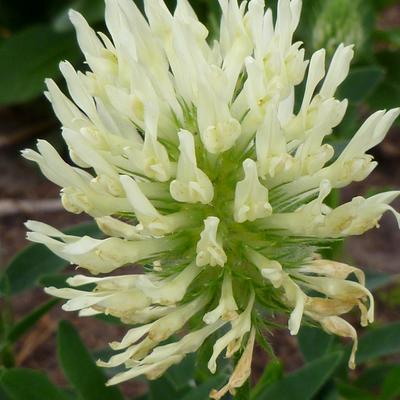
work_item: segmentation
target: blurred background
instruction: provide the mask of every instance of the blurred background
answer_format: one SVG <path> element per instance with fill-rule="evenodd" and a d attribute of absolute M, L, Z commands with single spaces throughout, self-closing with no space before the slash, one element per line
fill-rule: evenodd
<path fill-rule="evenodd" d="M 26 248 L 24 222 L 28 219 L 37 219 L 63 229 L 73 226 L 72 231 L 97 233 L 85 215 L 70 215 L 61 208 L 57 187 L 45 179 L 37 168 L 20 158 L 20 149 L 33 146 L 38 137 L 49 141 L 67 158 L 58 123 L 43 93 L 45 77 L 53 78 L 64 88 L 58 68 L 59 61 L 67 59 L 78 69 L 86 69 L 66 13 L 71 8 L 80 11 L 97 31 L 105 31 L 103 0 L 43 0 L 39 2 L 28 2 L 24 0 L 0 0 L 0 303 L 0 376 L 10 367 L 24 368 L 25 379 L 46 379 L 64 388 L 79 386 L 71 377 L 62 351 L 62 336 L 58 324 L 61 319 L 69 319 L 79 331 L 81 339 L 69 324 L 64 326 L 64 334 L 69 333 L 79 346 L 85 345 L 96 352 L 95 357 L 106 354 L 107 342 L 119 338 L 127 329 L 113 320 L 79 319 L 74 315 L 63 313 L 58 304 L 43 293 L 41 287 L 62 282 L 68 270 L 63 262 L 37 245 Z M 347 116 L 329 140 L 338 151 L 343 148 L 364 119 L 374 110 L 400 106 L 400 2 L 391 0 L 303 0 L 303 15 L 296 39 L 303 41 L 308 55 L 322 47 L 326 48 L 330 57 L 339 43 L 355 44 L 355 56 L 350 74 L 339 90 L 338 98 L 348 98 L 350 103 Z M 374 290 L 377 303 L 377 321 L 374 327 L 362 330 L 359 355 L 360 367 L 349 374 L 343 361 L 325 380 L 320 380 L 312 394 L 297 394 L 299 400 L 314 399 L 400 399 L 400 252 L 398 228 L 393 218 L 385 216 L 380 227 L 361 237 L 352 238 L 334 248 L 329 256 L 361 267 L 367 272 L 369 289 Z M 349 346 L 312 328 L 304 328 L 298 338 L 290 337 L 285 328 L 266 334 L 278 359 L 258 351 L 254 359 L 254 382 L 259 379 L 274 384 L 290 379 L 324 354 L 318 349 L 347 352 Z M 379 190 L 400 189 L 400 121 L 398 121 L 384 142 L 372 152 L 380 165 L 366 181 L 354 184 L 331 197 L 332 205 L 346 201 L 357 195 L 369 196 Z M 212 35 L 217 35 L 219 9 L 217 0 L 190 0 L 192 5 Z M 172 385 L 173 378 L 167 376 L 167 382 L 150 385 L 149 399 L 185 398 L 184 385 Z M 126 398 L 138 398 L 149 390 L 146 382 L 140 380 L 123 385 L 122 389 Z M 0 386 L 0 399 L 30 400 L 17 392 L 9 394 L 17 375 L 7 377 Z M 93 400 L 119 398 L 109 393 L 105 398 L 95 394 Z M 265 392 L 259 389 L 254 398 L 266 398 Z M 80 399 L 90 399 L 83 391 L 78 388 Z M 202 391 L 199 397 L 191 396 L 191 400 L 207 398 Z M 197 381 L 206 380 L 197 370 Z M 267 3 L 274 9 L 277 4 L 274 0 Z M 74 399 L 74 392 L 66 390 L 67 395 Z M 267 361 L 270 369 L 262 376 Z M 166 383 L 175 388 L 166 392 Z M 282 393 L 273 400 L 287 398 Z M 173 10 L 174 0 L 166 2 Z M 40 378 L 29 372 L 40 372 Z M 172 374 L 183 374 L 181 369 Z"/>

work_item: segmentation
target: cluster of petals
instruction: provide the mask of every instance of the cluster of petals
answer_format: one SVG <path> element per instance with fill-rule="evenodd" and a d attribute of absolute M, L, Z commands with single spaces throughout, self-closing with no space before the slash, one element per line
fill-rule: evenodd
<path fill-rule="evenodd" d="M 324 49 L 318 50 L 306 61 L 302 43 L 292 41 L 301 14 L 301 0 L 279 0 L 275 22 L 263 0 L 252 0 L 238 4 L 237 0 L 219 0 L 222 12 L 219 37 L 213 41 L 187 0 L 178 0 L 173 15 L 161 0 L 144 0 L 145 17 L 131 0 L 106 0 L 106 23 L 110 36 L 93 31 L 79 12 L 69 12 L 89 71 L 77 72 L 69 62 L 61 62 L 60 69 L 66 81 L 70 97 L 66 96 L 51 79 L 47 81 L 47 94 L 62 125 L 62 134 L 74 165 L 67 163 L 47 141 L 38 141 L 37 150 L 23 150 L 24 157 L 37 163 L 44 175 L 61 188 L 62 204 L 68 212 L 90 214 L 106 237 L 102 239 L 67 235 L 52 227 L 36 221 L 27 222 L 29 240 L 46 245 L 52 252 L 92 274 L 69 277 L 67 288 L 46 288 L 47 293 L 68 300 L 62 308 L 88 316 L 105 313 L 134 325 L 120 341 L 109 344 L 117 353 L 99 365 L 110 367 L 124 364 L 127 370 L 109 379 L 112 385 L 143 374 L 152 380 L 196 350 L 214 333 L 219 334 L 207 367 L 215 374 L 219 355 L 240 355 L 228 384 L 210 394 L 216 400 L 244 384 L 250 374 L 252 353 L 256 337 L 261 334 L 260 315 L 267 320 L 276 309 L 289 314 L 288 328 L 293 335 L 297 334 L 304 319 L 322 327 L 327 332 L 352 339 L 354 344 L 349 364 L 353 368 L 358 334 L 342 316 L 359 307 L 362 326 L 373 321 L 374 301 L 360 269 L 322 258 L 318 253 L 333 240 L 361 234 L 377 225 L 383 213 L 390 210 L 399 221 L 399 214 L 389 205 L 400 193 L 393 191 L 355 199 L 332 209 L 325 202 L 331 191 L 367 177 L 377 165 L 368 151 L 382 141 L 400 110 L 379 111 L 369 116 L 345 148 L 338 156 L 326 139 L 344 118 L 348 101 L 335 98 L 335 91 L 347 76 L 353 54 L 352 46 L 339 45 L 328 66 Z M 99 276 L 133 264 L 145 266 L 141 272 Z M 305 80 L 304 93 L 296 102 L 295 87 Z M 180 331 L 185 333 L 177 341 L 164 343 Z"/>

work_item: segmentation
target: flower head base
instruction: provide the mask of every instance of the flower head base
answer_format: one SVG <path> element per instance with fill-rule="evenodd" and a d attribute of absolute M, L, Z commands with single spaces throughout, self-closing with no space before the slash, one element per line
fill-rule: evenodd
<path fill-rule="evenodd" d="M 366 152 L 383 139 L 400 110 L 379 111 L 368 118 L 345 149 L 333 162 L 333 148 L 324 141 L 345 115 L 347 101 L 334 99 L 335 91 L 348 74 L 353 48 L 339 45 L 326 71 L 324 49 L 315 52 L 308 63 L 300 43 L 292 44 L 293 34 L 300 18 L 301 1 L 279 0 L 276 24 L 261 0 L 252 0 L 239 6 L 236 0 L 221 0 L 222 16 L 219 40 L 209 46 L 207 30 L 198 20 L 187 0 L 179 0 L 173 16 L 161 0 L 144 0 L 147 20 L 130 0 L 106 0 L 106 23 L 112 39 L 94 32 L 76 11 L 70 14 L 90 71 L 78 74 L 69 63 L 61 66 L 73 102 L 49 79 L 47 94 L 60 120 L 74 166 L 65 163 L 49 143 L 39 140 L 38 151 L 24 150 L 24 157 L 37 162 L 45 176 L 61 187 L 62 203 L 69 212 L 90 214 L 107 237 L 103 240 L 67 235 L 43 223 L 28 221 L 29 239 L 45 245 L 61 257 L 95 275 L 113 271 L 133 262 L 148 266 L 143 272 L 117 276 L 94 277 L 78 275 L 69 279 L 70 289 L 46 288 L 50 294 L 67 299 L 64 310 L 79 310 L 81 316 L 107 313 L 135 325 L 121 341 L 110 344 L 119 353 L 99 365 L 113 367 L 124 363 L 128 370 L 110 379 L 110 385 L 144 374 L 152 380 L 199 348 L 212 333 L 220 332 L 207 367 L 215 373 L 219 356 L 225 349 L 227 357 L 243 352 L 226 387 L 211 394 L 216 400 L 240 386 L 249 376 L 256 329 L 276 310 L 289 314 L 288 326 L 291 334 L 297 334 L 304 318 L 329 332 L 355 341 L 349 366 L 353 367 L 357 340 L 355 329 L 341 317 L 357 306 L 360 310 L 362 326 L 373 321 L 374 303 L 361 270 L 319 257 L 318 250 L 335 239 L 361 234 L 377 225 L 384 211 L 391 210 L 399 221 L 399 215 L 389 204 L 400 192 L 388 192 L 365 199 L 360 197 L 333 209 L 324 203 L 331 190 L 365 178 L 377 164 Z M 294 111 L 294 88 L 306 78 L 306 86 L 300 109 Z M 193 330 L 174 343 L 162 343 L 185 327 L 190 320 Z M 96 285 L 93 291 L 80 289 L 86 282 Z M 263 319 L 254 310 L 262 311 Z"/>

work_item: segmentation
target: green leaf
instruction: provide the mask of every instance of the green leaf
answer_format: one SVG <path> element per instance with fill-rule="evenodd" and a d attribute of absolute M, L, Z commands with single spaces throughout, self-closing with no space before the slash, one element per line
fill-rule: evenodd
<path fill-rule="evenodd" d="M 135 397 L 131 400 L 150 400 L 149 394 L 147 393 L 143 395 L 142 395 L 139 397 Z"/>
<path fill-rule="evenodd" d="M 195 373 L 195 366 L 196 354 L 190 354 L 183 359 L 182 362 L 169 368 L 161 378 L 149 382 L 149 396 L 150 400 L 157 400 L 161 398 L 167 400 L 171 399 L 172 400 L 179 399 L 187 393 L 191 389 Z"/>
<path fill-rule="evenodd" d="M 306 326 L 302 326 L 302 327 L 297 337 L 300 349 L 305 360 L 308 362 L 319 358 L 325 354 L 329 351 L 334 340 L 333 335 L 326 334 L 322 329 Z"/>
<path fill-rule="evenodd" d="M 67 59 L 73 63 L 80 59 L 80 54 L 73 32 L 59 33 L 54 31 L 46 25 L 38 25 L 19 32 L 8 39 L 0 46 L 0 104 L 6 105 L 22 103 L 33 99 L 40 95 L 45 88 L 44 83 L 45 78 L 58 78 L 60 75 L 58 65 L 61 60 Z"/>
<path fill-rule="evenodd" d="M 251 388 L 250 379 L 252 378 L 248 378 L 243 384 L 242 386 L 236 389 L 235 398 L 235 400 L 250 400 L 251 392 Z"/>
<path fill-rule="evenodd" d="M 161 378 L 149 382 L 149 400 L 160 400 L 158 399 L 169 400 L 183 399 L 186 400 L 208 400 L 210 391 L 221 386 L 226 382 L 228 378 L 223 373 L 216 377 L 212 377 L 208 379 L 203 383 L 193 388 L 195 369 L 196 354 L 188 355 L 180 364 L 171 367 Z"/>
<path fill-rule="evenodd" d="M 92 317 L 94 318 L 108 324 L 117 325 L 122 325 L 126 327 L 126 324 L 123 322 L 117 317 L 112 316 L 110 315 L 102 314 L 98 314 Z"/>
<path fill-rule="evenodd" d="M 389 7 L 394 4 L 397 3 L 398 0 L 372 0 L 372 3 L 375 8 L 379 11 L 381 11 L 386 8 Z"/>
<path fill-rule="evenodd" d="M 335 153 L 334 157 L 332 161 L 334 161 L 340 154 L 343 151 L 358 129 L 360 125 L 360 115 L 359 108 L 357 105 L 350 103 L 347 108 L 346 114 L 345 114 L 343 119 L 332 135 L 328 139 L 330 144 L 334 147 Z"/>
<path fill-rule="evenodd" d="M 68 286 L 67 282 L 65 281 L 67 280 L 69 276 L 68 275 L 54 274 L 56 275 L 50 274 L 52 275 L 46 275 L 40 278 L 38 282 L 40 286 L 44 287 L 48 287 L 50 286 L 58 288 L 64 288 Z"/>
<path fill-rule="evenodd" d="M 98 349 L 93 352 L 92 353 L 92 357 L 96 360 L 106 360 L 110 359 L 114 354 L 115 356 L 115 351 L 113 350 L 108 346 L 107 347 L 100 349 Z M 102 369 L 102 370 L 108 379 L 115 375 L 122 372 L 126 371 L 126 369 L 124 365 L 123 364 L 115 367 L 106 368 Z"/>
<path fill-rule="evenodd" d="M 377 88 L 374 93 L 368 100 L 369 105 L 373 108 L 380 108 L 378 109 L 397 107 L 400 96 L 400 51 L 390 51 L 386 50 L 378 53 L 376 55 L 377 60 L 381 66 L 385 68 L 386 72 L 385 78 Z"/>
<path fill-rule="evenodd" d="M 213 379 L 214 377 L 207 367 L 208 360 L 209 360 L 213 352 L 213 346 L 218 337 L 216 332 L 208 337 L 200 348 L 196 353 L 196 366 L 195 377 L 196 381 L 203 383 Z M 226 368 L 229 368 L 230 363 L 228 358 L 222 358 L 219 362 L 219 370 L 222 371 Z"/>
<path fill-rule="evenodd" d="M 348 400 L 373 400 L 377 398 L 373 395 L 364 390 L 345 382 L 339 382 L 338 384 L 337 382 L 337 387 L 341 396 L 345 399 Z"/>
<path fill-rule="evenodd" d="M 209 400 L 209 395 L 212 389 L 218 389 L 224 385 L 229 377 L 221 376 L 217 376 L 217 377 L 210 379 L 202 384 L 196 387 L 186 394 L 179 400 Z"/>
<path fill-rule="evenodd" d="M 396 366 L 392 364 L 383 364 L 379 363 L 364 370 L 360 375 L 354 382 L 355 385 L 361 388 L 377 391 L 375 390 L 380 387 L 392 368 L 395 368 Z"/>
<path fill-rule="evenodd" d="M 177 390 L 171 382 L 164 376 L 163 376 L 156 380 L 149 381 L 149 400 L 157 400 L 161 399 L 166 400 L 174 400 L 182 398 L 182 396 L 186 394 L 188 390 Z"/>
<path fill-rule="evenodd" d="M 8 335 L 7 340 L 10 343 L 14 343 L 23 335 L 34 325 L 49 311 L 60 301 L 57 299 L 52 299 L 33 310 L 32 312 L 16 323 L 11 330 Z"/>
<path fill-rule="evenodd" d="M 338 98 L 347 98 L 352 103 L 359 103 L 365 100 L 378 86 L 383 80 L 385 73 L 384 69 L 379 66 L 368 66 L 364 67 L 353 68 L 346 79 L 340 87 L 338 91 Z"/>
<path fill-rule="evenodd" d="M 196 357 L 195 354 L 190 354 L 184 358 L 181 363 L 173 366 L 166 371 L 165 376 L 168 381 L 172 384 L 176 391 L 183 390 L 188 387 L 195 374 L 195 361 Z"/>
<path fill-rule="evenodd" d="M 320 396 L 318 400 L 320 399 L 327 400 L 343 400 L 339 394 L 339 393 L 336 387 L 331 384 L 330 386 L 328 383 L 327 388 L 326 392 L 325 389 L 323 392 L 323 396 Z"/>
<path fill-rule="evenodd" d="M 7 368 L 11 368 L 15 366 L 15 360 L 12 347 L 8 341 L 8 336 L 13 326 L 14 322 L 14 318 L 12 306 L 9 296 L 2 301 L 0 303 L 1 304 L 0 311 L 0 375 L 2 371 L 1 368 L 3 367 Z"/>
<path fill-rule="evenodd" d="M 12 306 L 10 299 L 7 297 L 4 302 L 2 300 L 0 311 L 0 342 L 8 340 L 7 339 L 7 337 L 14 323 L 14 318 Z"/>
<path fill-rule="evenodd" d="M 383 81 L 374 92 L 374 95 L 369 98 L 368 103 L 372 108 L 379 109 L 387 109 L 397 107 L 399 102 L 398 100 L 400 97 L 400 84 L 393 82 L 389 77 Z"/>
<path fill-rule="evenodd" d="M 374 291 L 383 287 L 384 287 L 389 284 L 393 281 L 393 276 L 392 276 L 388 274 L 376 271 L 370 270 L 364 270 L 366 279 L 366 286 L 370 291 Z"/>
<path fill-rule="evenodd" d="M 269 386 L 273 384 L 281 379 L 283 375 L 283 367 L 282 363 L 278 360 L 274 360 L 269 362 L 265 368 L 261 377 L 251 392 L 251 399 L 257 400 L 259 397 L 260 392 L 261 392 Z"/>
<path fill-rule="evenodd" d="M 61 321 L 59 327 L 57 340 L 58 344 L 58 348 L 59 360 L 62 367 L 67 378 L 80 395 L 83 400 L 123 400 L 122 394 L 116 386 L 105 387 L 106 378 L 102 370 L 97 367 L 94 361 L 82 342 L 78 334 L 72 324 L 66 321 Z"/>
<path fill-rule="evenodd" d="M 400 365 L 391 370 L 385 379 L 383 383 L 380 399 L 383 400 L 394 400 L 400 398 Z"/>
<path fill-rule="evenodd" d="M 262 391 L 256 400 L 267 400 L 271 399 L 276 400 L 310 400 L 319 391 L 332 375 L 342 359 L 343 353 L 341 352 L 336 352 L 324 356 L 307 364 L 303 367 Z"/>
<path fill-rule="evenodd" d="M 2 389 L 1 380 L 1 376 L 0 378 L 0 400 L 10 400 L 10 399 L 6 394 L 4 391 L 3 387 Z"/>
<path fill-rule="evenodd" d="M 9 369 L 4 372 L 1 377 L 1 385 L 8 396 L 13 400 L 68 400 L 64 393 L 58 389 L 55 385 L 53 385 L 46 375 L 40 372 L 28 369 L 17 368 L 19 369 Z"/>
<path fill-rule="evenodd" d="M 400 47 L 400 30 L 399 28 L 395 28 L 393 29 L 386 30 L 382 31 L 379 31 L 375 32 L 375 35 L 378 40 L 381 40 L 387 42 L 393 46 L 398 47 L 396 48 Z"/>
<path fill-rule="evenodd" d="M 47 22 L 54 10 L 57 10 L 64 1 L 44 0 L 32 2 L 24 0 L 2 0 L 0 3 L 0 23 L 3 32 L 15 32 L 25 27 L 36 23 Z"/>
<path fill-rule="evenodd" d="M 400 353 L 400 322 L 396 322 L 370 330 L 360 338 L 356 357 L 357 363 L 362 363 L 375 358 L 391 354 Z"/>
<path fill-rule="evenodd" d="M 58 272 L 65 268 L 69 263 L 55 255 L 43 245 L 39 244 L 30 244 L 14 257 L 6 268 L 5 273 L 0 282 L 0 296 L 5 295 L 7 291 L 6 288 L 8 282 L 11 294 L 16 294 L 33 287 L 38 283 L 41 278 L 49 274 Z M 101 237 L 100 233 L 97 227 L 93 222 L 77 225 L 65 230 L 65 233 L 78 236 L 88 235 L 95 237 Z"/>
<path fill-rule="evenodd" d="M 398 51 L 385 50 L 378 53 L 376 56 L 379 63 L 381 65 L 385 68 L 387 73 L 387 77 L 393 82 L 400 85 L 400 52 Z"/>
<path fill-rule="evenodd" d="M 68 13 L 70 9 L 76 10 L 82 14 L 90 25 L 96 24 L 104 20 L 104 15 L 105 9 L 104 0 L 77 0 L 71 5 L 66 8 L 59 14 L 56 17 L 53 21 L 53 25 L 56 30 L 61 32 L 66 31 L 73 29 L 73 26 L 69 19 Z"/>

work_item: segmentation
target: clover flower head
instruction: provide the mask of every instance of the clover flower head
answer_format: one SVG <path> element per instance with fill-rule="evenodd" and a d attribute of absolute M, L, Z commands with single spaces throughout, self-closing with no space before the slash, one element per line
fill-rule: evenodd
<path fill-rule="evenodd" d="M 111 378 L 108 384 L 115 384 L 143 374 L 153 380 L 201 346 L 213 334 L 219 335 L 207 366 L 214 374 L 221 354 L 239 359 L 228 384 L 210 394 L 215 400 L 241 386 L 249 376 L 254 342 L 276 312 L 287 314 L 290 334 L 297 334 L 303 320 L 320 326 L 327 332 L 353 339 L 354 345 L 349 364 L 353 368 L 358 334 L 342 316 L 358 306 L 363 326 L 374 320 L 374 301 L 360 269 L 322 258 L 319 253 L 334 240 L 362 233 L 376 226 L 384 211 L 391 211 L 399 221 L 399 214 L 389 205 L 399 194 L 398 190 L 355 199 L 332 209 L 325 202 L 331 191 L 367 177 L 377 164 L 367 152 L 383 139 L 400 110 L 378 111 L 369 117 L 338 157 L 326 140 L 346 113 L 347 101 L 334 98 L 336 89 L 346 79 L 353 54 L 352 46 L 338 45 L 329 66 L 325 67 L 325 49 L 317 50 L 308 61 L 299 42 L 291 43 L 300 18 L 301 0 L 279 0 L 276 22 L 262 0 L 251 0 L 238 5 L 237 0 L 220 0 L 222 15 L 218 40 L 211 41 L 207 29 L 198 19 L 187 0 L 178 0 L 173 15 L 161 0 L 144 0 L 146 18 L 131 0 L 106 0 L 106 24 L 111 37 L 95 33 L 80 14 L 71 10 L 70 16 L 89 69 L 78 73 L 67 61 L 60 64 L 71 98 L 66 97 L 51 79 L 47 81 L 47 96 L 63 126 L 62 131 L 74 167 L 64 161 L 48 142 L 38 141 L 38 151 L 24 150 L 24 157 L 36 162 L 46 177 L 61 187 L 62 204 L 70 213 L 86 213 L 93 217 L 106 238 L 78 237 L 65 234 L 40 222 L 28 221 L 28 239 L 45 245 L 54 253 L 92 274 L 69 277 L 67 289 L 47 288 L 48 293 L 68 300 L 62 308 L 87 316 L 104 313 L 134 325 L 119 342 L 110 343 L 117 354 L 98 364 L 109 368 L 124 364 L 127 370 Z M 142 265 L 144 270 L 123 275 L 104 275 L 132 263 Z M 305 90 L 296 108 L 295 87 L 305 80 Z M 166 345 L 166 340 L 181 332 L 181 338 Z M 90 292 L 80 287 L 90 283 L 96 288 Z"/>

